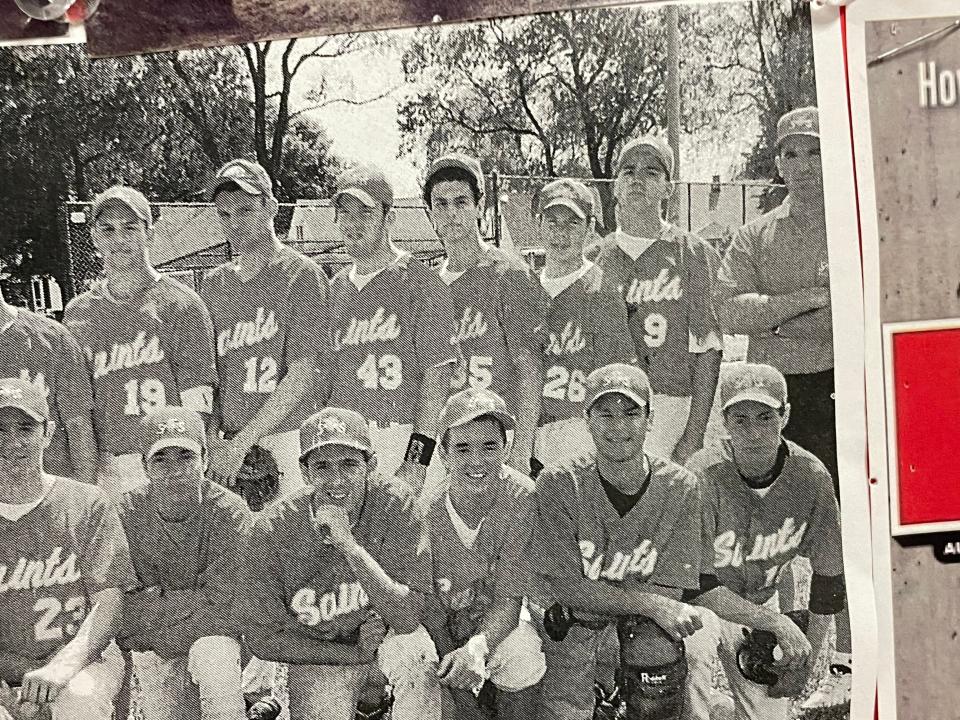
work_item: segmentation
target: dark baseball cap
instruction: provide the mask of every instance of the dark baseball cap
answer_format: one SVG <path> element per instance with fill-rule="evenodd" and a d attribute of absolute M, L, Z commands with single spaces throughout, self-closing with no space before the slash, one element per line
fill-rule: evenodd
<path fill-rule="evenodd" d="M 787 386 L 783 374 L 772 366 L 765 364 L 732 362 L 725 368 L 720 380 L 719 389 L 721 408 L 725 410 L 737 403 L 744 401 L 754 401 L 779 410 L 787 403 Z"/>
<path fill-rule="evenodd" d="M 189 449 L 201 456 L 206 445 L 206 436 L 202 417 L 196 410 L 173 406 L 167 406 L 148 413 L 140 419 L 140 452 L 147 461 L 164 447 L 180 447 Z"/>
<path fill-rule="evenodd" d="M 601 397 L 611 394 L 620 394 L 632 400 L 641 407 L 649 408 L 652 391 L 647 375 L 643 370 L 635 366 L 619 363 L 613 363 L 594 370 L 585 378 L 586 394 L 584 404 L 584 413 L 588 412 L 591 408 Z"/>
<path fill-rule="evenodd" d="M 357 165 L 341 174 L 336 183 L 336 191 L 332 199 L 334 205 L 342 195 L 348 195 L 355 198 L 368 207 L 373 208 L 383 205 L 387 210 L 393 207 L 394 199 L 394 188 L 384 173 L 378 167 L 371 165 Z"/>
<path fill-rule="evenodd" d="M 595 211 L 593 194 L 585 184 L 573 179 L 562 178 L 548 183 L 540 192 L 540 213 L 557 206 L 567 207 L 579 217 L 585 220 L 595 216 Z"/>
<path fill-rule="evenodd" d="M 497 419 L 503 426 L 505 430 L 513 430 L 515 426 L 515 419 L 508 411 L 504 400 L 501 396 L 491 390 L 476 388 L 467 388 L 451 396 L 448 400 L 440 417 L 438 437 L 443 438 L 450 429 L 469 423 L 483 416 L 491 416 Z"/>
<path fill-rule="evenodd" d="M 222 187 L 233 184 L 249 195 L 269 197 L 273 197 L 273 188 L 272 181 L 266 169 L 258 163 L 250 160 L 242 159 L 236 159 L 228 162 L 222 166 L 208 187 L 208 195 L 211 201 Z"/>
<path fill-rule="evenodd" d="M 658 135 L 644 135 L 629 141 L 619 153 L 615 167 L 615 172 L 619 173 L 621 167 L 626 161 L 631 160 L 635 161 L 640 154 L 646 153 L 652 156 L 661 166 L 665 173 L 668 180 L 672 180 L 673 176 L 675 161 L 673 150 L 664 138 Z"/>
<path fill-rule="evenodd" d="M 819 114 L 816 106 L 806 106 L 790 111 L 779 118 L 777 125 L 777 136 L 776 145 L 778 149 L 785 138 L 796 135 L 803 135 L 819 139 Z"/>
<path fill-rule="evenodd" d="M 480 163 L 477 159 L 462 153 L 451 153 L 442 156 L 433 161 L 430 166 L 426 179 L 427 184 L 437 172 L 449 168 L 454 168 L 462 170 L 471 175 L 476 181 L 480 194 L 484 194 L 484 177 Z"/>
<path fill-rule="evenodd" d="M 95 197 L 92 203 L 91 210 L 92 219 L 95 222 L 105 207 L 110 204 L 120 204 L 129 209 L 150 228 L 152 224 L 152 216 L 150 204 L 146 197 L 139 191 L 127 186 L 117 185 L 109 188 Z"/>
<path fill-rule="evenodd" d="M 327 407 L 309 417 L 302 425 L 300 431 L 300 461 L 304 460 L 310 452 L 320 447 L 331 445 L 340 445 L 360 450 L 368 460 L 374 455 L 372 444 L 367 423 L 359 413 L 343 408 Z"/>
<path fill-rule="evenodd" d="M 45 395 L 39 387 L 27 381 L 17 378 L 5 378 L 0 380 L 0 408 L 17 408 L 28 415 L 38 422 L 46 422 L 49 418 L 49 409 Z"/>

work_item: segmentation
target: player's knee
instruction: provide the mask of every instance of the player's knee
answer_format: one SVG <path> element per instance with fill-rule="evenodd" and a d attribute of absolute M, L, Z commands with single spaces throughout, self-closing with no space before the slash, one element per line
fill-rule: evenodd
<path fill-rule="evenodd" d="M 424 627 L 420 625 L 413 632 L 405 634 L 388 634 L 378 649 L 378 666 L 392 686 L 402 685 L 414 678 L 421 678 L 430 673 L 434 674 L 439 658 L 433 641 Z"/>
<path fill-rule="evenodd" d="M 240 670 L 240 645 L 236 639 L 226 636 L 206 636 L 195 641 L 189 651 L 187 667 L 193 682 L 202 688 L 221 688 L 228 692 L 233 684 L 239 686 Z"/>
<path fill-rule="evenodd" d="M 488 665 L 491 680 L 496 687 L 507 692 L 515 692 L 532 686 L 539 682 L 546 672 L 546 661 L 542 649 L 542 642 L 535 628 L 530 623 L 522 622 L 500 644 L 494 652 Z"/>
<path fill-rule="evenodd" d="M 111 688 L 99 682 L 95 675 L 85 671 L 80 671 L 57 696 L 51 707 L 53 720 L 109 720 L 113 714 L 115 698 Z"/>

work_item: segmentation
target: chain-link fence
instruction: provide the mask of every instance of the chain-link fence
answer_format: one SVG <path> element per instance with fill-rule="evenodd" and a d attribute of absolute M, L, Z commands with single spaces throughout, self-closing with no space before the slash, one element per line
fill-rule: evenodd
<path fill-rule="evenodd" d="M 205 272 L 232 257 L 213 204 L 204 203 L 159 203 L 152 205 L 155 222 L 152 261 L 161 272 L 175 276 L 196 289 Z M 737 228 L 761 214 L 762 198 L 775 187 L 764 183 L 677 183 L 668 212 L 674 223 L 697 234 L 722 251 Z M 553 178 L 493 174 L 489 178 L 487 197 L 496 200 L 488 203 L 482 226 L 483 235 L 498 244 L 518 250 L 536 267 L 542 262 L 543 255 L 533 210 L 538 190 Z M 329 200 L 303 200 L 293 204 L 281 204 L 275 223 L 278 236 L 286 243 L 318 261 L 330 276 L 349 261 L 334 221 L 334 212 Z M 63 209 L 63 227 L 69 262 L 67 287 L 63 288 L 64 302 L 85 290 L 102 272 L 102 263 L 90 236 L 90 203 L 68 202 Z M 395 204 L 396 217 L 392 235 L 396 243 L 426 262 L 436 265 L 443 251 L 420 199 L 400 198 Z M 611 181 L 585 181 L 595 192 L 595 203 L 605 211 L 599 217 L 612 218 Z M 598 224 L 601 234 L 605 224 Z"/>

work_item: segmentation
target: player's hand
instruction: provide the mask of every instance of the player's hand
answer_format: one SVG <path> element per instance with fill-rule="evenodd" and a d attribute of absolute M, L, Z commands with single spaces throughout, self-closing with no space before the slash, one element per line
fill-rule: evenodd
<path fill-rule="evenodd" d="M 648 616 L 653 620 L 672 638 L 678 641 L 693 634 L 703 627 L 702 617 L 700 609 L 682 602 L 663 597 L 660 608 Z"/>
<path fill-rule="evenodd" d="M 376 658 L 376 654 L 386 635 L 387 631 L 384 621 L 377 614 L 371 614 L 369 618 L 362 623 L 359 628 L 358 645 L 359 660 L 363 663 L 372 663 Z"/>
<path fill-rule="evenodd" d="M 227 487 L 233 487 L 236 483 L 236 478 L 243 464 L 245 458 L 253 443 L 248 443 L 242 435 L 238 435 L 231 440 L 216 447 L 209 448 L 211 453 L 209 472 L 213 481 Z"/>
<path fill-rule="evenodd" d="M 40 704 L 52 703 L 76 673 L 72 668 L 54 664 L 49 664 L 34 670 L 30 671 L 23 676 L 22 685 L 20 689 L 20 699 L 22 703 L 28 702 Z"/>
<path fill-rule="evenodd" d="M 324 504 L 315 508 L 313 516 L 314 528 L 320 538 L 341 550 L 346 550 L 356 544 L 346 511 L 341 506 Z"/>
<path fill-rule="evenodd" d="M 785 615 L 778 615 L 777 621 L 773 629 L 774 634 L 777 638 L 779 650 L 782 655 L 776 662 L 777 667 L 793 670 L 801 669 L 810 663 L 812 652 L 811 644 L 799 626 Z M 775 650 L 775 658 L 778 651 Z"/>
<path fill-rule="evenodd" d="M 422 491 L 426 478 L 426 466 L 419 463 L 414 463 L 407 461 L 403 461 L 395 473 L 396 478 L 404 481 L 418 494 Z"/>
<path fill-rule="evenodd" d="M 673 452 L 671 460 L 681 466 L 685 466 L 690 457 L 702 447 L 702 441 L 697 441 L 685 431 L 680 438 Z"/>
<path fill-rule="evenodd" d="M 484 662 L 482 657 L 479 657 L 465 645 L 448 653 L 441 661 L 437 673 L 439 679 L 442 684 L 453 688 L 472 691 L 482 685 L 484 681 Z"/>

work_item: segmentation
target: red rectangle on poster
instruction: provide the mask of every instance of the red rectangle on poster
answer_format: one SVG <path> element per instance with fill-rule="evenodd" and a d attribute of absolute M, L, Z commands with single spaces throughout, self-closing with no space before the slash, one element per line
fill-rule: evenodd
<path fill-rule="evenodd" d="M 895 401 L 899 510 L 900 524 L 906 526 L 923 523 L 952 522 L 960 520 L 960 328 L 897 332 L 892 337 L 894 395 Z"/>

